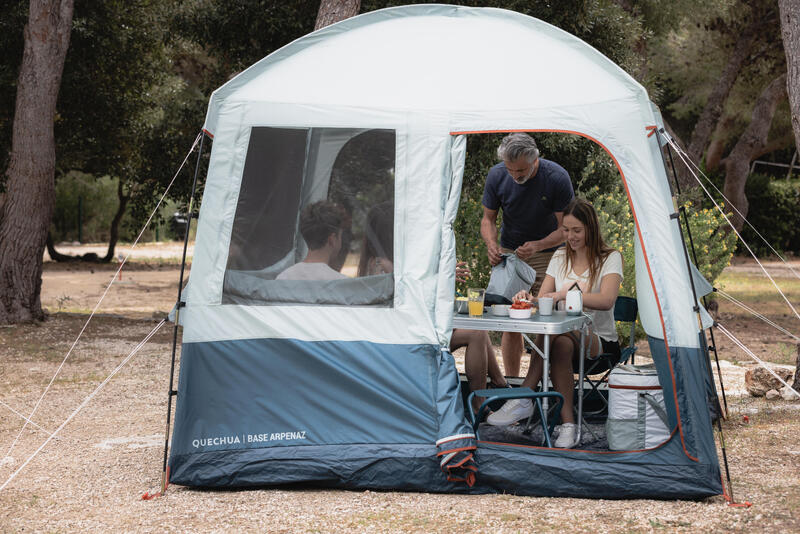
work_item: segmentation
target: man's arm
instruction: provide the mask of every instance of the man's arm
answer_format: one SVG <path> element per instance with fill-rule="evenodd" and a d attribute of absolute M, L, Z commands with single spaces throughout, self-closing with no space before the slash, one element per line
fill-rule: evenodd
<path fill-rule="evenodd" d="M 500 246 L 497 241 L 498 234 L 497 225 L 497 210 L 491 210 L 484 206 L 483 209 L 483 216 L 481 220 L 481 235 L 487 247 L 487 253 L 491 266 L 497 265 L 501 260 Z"/>
<path fill-rule="evenodd" d="M 565 240 L 561 226 L 563 219 L 563 212 L 554 212 L 557 219 L 557 228 L 543 239 L 534 241 L 529 241 L 517 248 L 515 252 L 520 259 L 527 260 L 534 254 L 540 251 L 555 247 L 565 242 Z"/>

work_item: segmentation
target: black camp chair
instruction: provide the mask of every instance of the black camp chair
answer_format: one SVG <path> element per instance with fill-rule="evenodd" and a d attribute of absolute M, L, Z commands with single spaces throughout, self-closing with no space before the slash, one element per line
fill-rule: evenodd
<path fill-rule="evenodd" d="M 606 382 L 611 371 L 615 365 L 626 364 L 629 360 L 633 363 L 633 358 L 636 351 L 635 340 L 635 328 L 638 311 L 638 305 L 636 299 L 630 297 L 618 296 L 614 306 L 614 317 L 617 322 L 627 322 L 631 324 L 629 344 L 622 348 L 619 362 L 615 362 L 611 354 L 602 353 L 592 357 L 585 357 L 584 362 L 584 377 L 578 377 L 584 379 L 584 387 L 588 382 L 589 390 L 584 389 L 584 405 L 583 414 L 584 420 L 588 417 L 601 415 L 607 413 L 608 407 L 608 401 L 600 392 L 598 388 L 602 383 Z M 600 408 L 586 410 L 586 405 L 591 403 Z M 596 375 L 603 373 L 599 379 L 592 379 L 590 375 Z"/>

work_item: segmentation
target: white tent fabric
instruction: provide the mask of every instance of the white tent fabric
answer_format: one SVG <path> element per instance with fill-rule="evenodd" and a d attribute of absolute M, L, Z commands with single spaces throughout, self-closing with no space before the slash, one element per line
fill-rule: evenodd
<path fill-rule="evenodd" d="M 184 342 L 273 337 L 307 340 L 328 339 L 399 343 L 448 343 L 451 327 L 455 253 L 452 225 L 458 204 L 465 157 L 465 135 L 472 132 L 557 131 L 574 133 L 596 141 L 606 149 L 620 168 L 637 226 L 637 284 L 641 319 L 647 333 L 673 346 L 698 347 L 697 324 L 678 225 L 670 216 L 674 210 L 658 144 L 651 130 L 661 122 L 644 89 L 624 71 L 586 43 L 546 23 L 510 11 L 435 5 L 417 5 L 371 12 L 328 27 L 293 42 L 240 74 L 213 94 L 204 128 L 215 139 L 199 221 L 190 292 L 185 313 Z M 241 178 L 252 126 L 394 129 L 396 133 L 395 196 L 395 306 L 386 309 L 273 306 L 260 307 L 221 305 L 222 287 Z"/>

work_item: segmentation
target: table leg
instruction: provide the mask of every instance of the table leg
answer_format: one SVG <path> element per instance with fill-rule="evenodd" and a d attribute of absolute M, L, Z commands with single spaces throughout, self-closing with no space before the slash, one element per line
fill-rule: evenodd
<path fill-rule="evenodd" d="M 550 345 L 550 334 L 543 334 L 544 339 L 543 346 L 543 355 L 542 353 L 543 363 L 542 388 L 543 393 L 549 391 L 549 387 L 548 383 L 549 379 L 549 367 Z M 548 414 L 549 403 L 547 397 L 542 398 L 544 413 Z"/>
<path fill-rule="evenodd" d="M 583 420 L 582 416 L 583 408 L 584 371 L 585 344 L 586 340 L 586 328 L 585 326 L 581 328 L 579 356 L 579 386 L 577 425 L 577 441 L 580 442 L 582 432 Z"/>

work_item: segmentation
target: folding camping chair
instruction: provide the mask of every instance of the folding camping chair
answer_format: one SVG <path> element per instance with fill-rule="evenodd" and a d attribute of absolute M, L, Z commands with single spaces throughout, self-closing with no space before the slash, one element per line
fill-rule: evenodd
<path fill-rule="evenodd" d="M 577 379 L 584 381 L 584 387 L 588 382 L 589 390 L 584 389 L 583 398 L 584 405 L 583 410 L 584 422 L 587 416 L 594 416 L 608 412 L 608 401 L 598 389 L 601 384 L 607 381 L 609 374 L 615 365 L 624 364 L 633 359 L 636 350 L 635 341 L 635 328 L 638 311 L 638 305 L 636 299 L 630 297 L 618 296 L 614 306 L 614 317 L 616 322 L 630 322 L 630 337 L 628 345 L 622 348 L 619 362 L 615 363 L 611 354 L 602 353 L 595 356 L 584 358 L 584 374 Z M 597 410 L 586 410 L 587 399 L 600 406 Z M 595 375 L 603 373 L 599 379 L 592 379 L 590 375 Z"/>
<path fill-rule="evenodd" d="M 555 417 L 548 419 L 541 401 L 545 398 L 554 400 L 554 413 L 559 415 L 563 401 L 563 396 L 559 393 L 554 391 L 542 392 L 536 392 L 526 387 L 514 387 L 512 388 L 486 389 L 471 392 L 467 400 L 467 414 L 476 436 L 480 424 L 488 413 L 490 404 L 498 400 L 504 400 L 530 398 L 536 408 L 528 418 L 526 427 L 530 428 L 533 416 L 538 412 L 543 431 L 544 445 L 552 448 L 551 436 L 555 426 Z M 472 412 L 472 401 L 475 396 L 485 397 L 484 401 L 479 408 L 477 415 Z"/>

